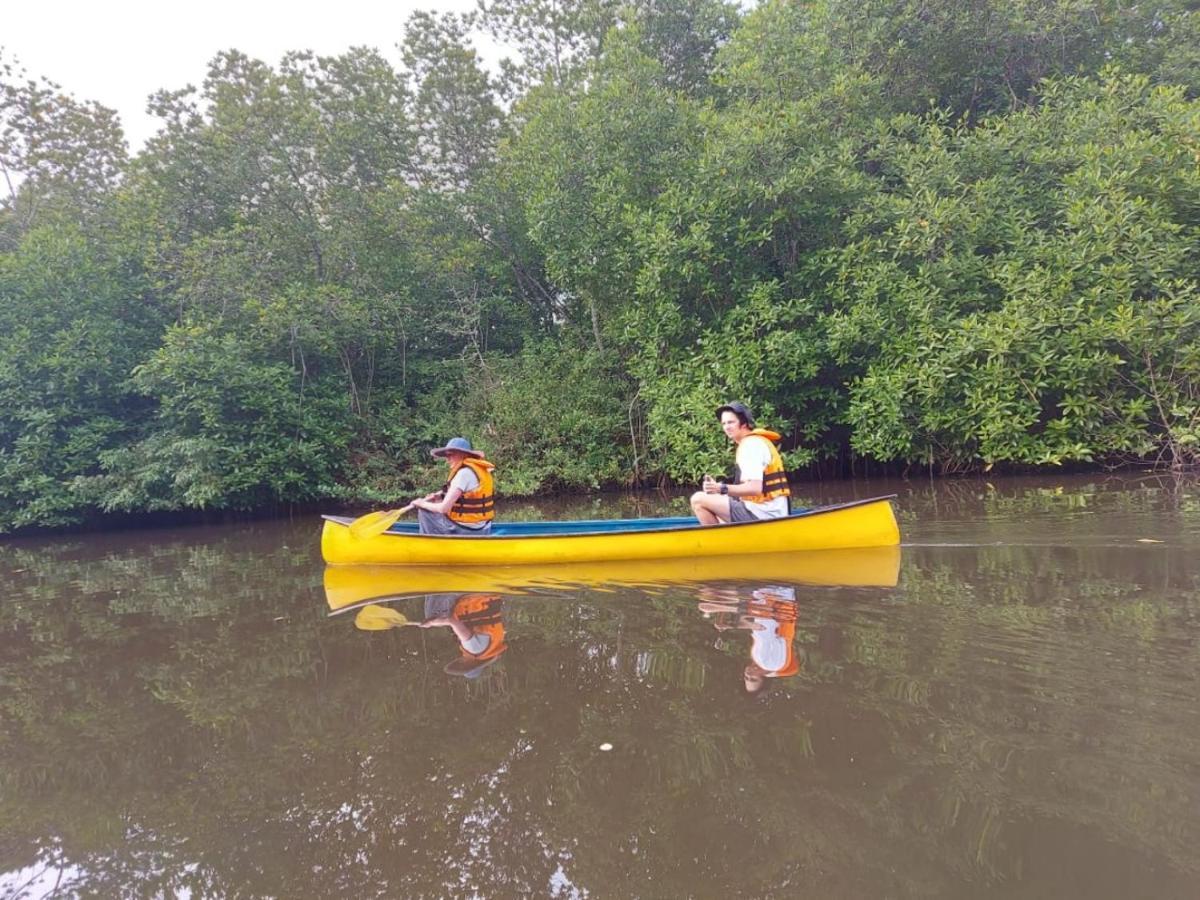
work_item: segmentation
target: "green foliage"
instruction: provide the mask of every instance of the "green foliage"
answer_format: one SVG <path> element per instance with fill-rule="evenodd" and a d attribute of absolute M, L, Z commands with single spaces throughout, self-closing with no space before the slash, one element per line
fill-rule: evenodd
<path fill-rule="evenodd" d="M 556 341 L 530 344 L 514 357 L 490 360 L 466 373 L 466 392 L 463 398 L 463 429 L 484 421 L 479 440 L 501 467 L 498 485 L 504 493 L 525 494 L 551 489 L 587 490 L 615 484 L 630 485 L 639 474 L 636 449 L 643 439 L 638 427 L 636 406 L 630 406 L 630 380 L 598 350 L 577 348 L 566 352 Z"/>
<path fill-rule="evenodd" d="M 603 331 L 610 326 L 610 314 L 624 305 L 632 277 L 633 214 L 661 192 L 690 156 L 695 135 L 695 113 L 688 101 L 658 85 L 661 67 L 637 48 L 636 35 L 615 35 L 611 51 L 599 64 L 590 90 L 577 94 L 546 92 L 534 95 L 523 113 L 529 121 L 511 150 L 521 165 L 513 168 L 524 203 L 529 234 L 544 255 L 547 271 L 565 297 L 565 314 L 575 323 L 590 321 L 597 346 L 604 347 Z"/>
<path fill-rule="evenodd" d="M 441 477 L 426 451 L 453 432 L 474 435 L 497 457 L 509 493 L 694 478 L 729 457 L 710 412 L 722 400 L 741 398 L 783 434 L 790 466 L 859 457 L 944 470 L 1144 460 L 1182 468 L 1199 463 L 1200 399 L 1197 14 L 1189 0 L 1133 5 L 1104 0 L 762 3 L 745 12 L 727 1 L 489 0 L 469 15 L 414 13 L 401 40 L 402 70 L 368 47 L 332 57 L 290 52 L 274 65 L 233 51 L 216 54 L 200 87 L 161 91 L 151 99 L 162 129 L 131 161 L 112 111 L 72 98 L 0 57 L 0 160 L 9 190 L 0 208 L 0 529 L 69 524 L 100 510 L 249 508 L 263 504 L 392 499 Z M 494 77 L 469 42 L 479 25 L 520 56 Z"/>
<path fill-rule="evenodd" d="M 417 12 L 409 20 L 402 49 L 405 63 L 414 82 L 412 114 L 420 136 L 421 169 L 424 177 L 448 190 L 471 184 L 493 157 L 502 119 L 488 76 L 481 68 L 477 55 L 467 40 L 467 24 L 452 13 L 441 16 Z"/>
<path fill-rule="evenodd" d="M 103 454 L 120 445 L 147 418 L 147 405 L 129 383 L 128 373 L 153 349 L 160 321 L 156 308 L 139 295 L 126 293 L 138 284 L 118 260 L 109 259 L 76 228 L 39 226 L 26 234 L 17 252 L 0 255 L 0 531 L 28 525 L 62 525 L 77 522 L 85 507 L 70 489 L 74 475 L 96 471 Z"/>
<path fill-rule="evenodd" d="M 81 479 L 81 486 L 105 509 L 253 508 L 270 503 L 300 502 L 332 493 L 351 433 L 350 413 L 334 393 L 302 382 L 291 365 L 260 359 L 255 340 L 198 325 L 173 327 L 165 334 L 163 346 L 133 374 L 138 390 L 157 401 L 158 414 L 148 436 L 137 444 L 103 455 L 104 475 Z"/>
<path fill-rule="evenodd" d="M 618 10 L 624 26 L 635 28 L 641 50 L 660 64 L 662 82 L 667 88 L 697 97 L 707 96 L 713 92 L 711 76 L 719 49 L 727 43 L 742 18 L 739 5 L 728 0 L 634 0 Z"/>
<path fill-rule="evenodd" d="M 831 331 L 840 358 L 875 357 L 866 372 L 851 384 L 848 416 L 857 449 L 876 458 L 935 462 L 948 469 L 995 462 L 1050 464 L 1161 451 L 1176 465 L 1196 460 L 1188 435 L 1194 434 L 1200 331 L 1197 327 L 1196 212 L 1178 201 L 1200 185 L 1191 144 L 1199 134 L 1192 112 L 1190 137 L 1179 140 L 1188 105 L 1177 90 L 1151 89 L 1145 79 L 1114 77 L 1105 82 L 1070 82 L 1049 88 L 1042 106 L 968 132 L 948 128 L 915 133 L 881 149 L 881 159 L 901 183 L 856 215 L 854 238 L 840 255 Z"/>
<path fill-rule="evenodd" d="M 558 85 L 566 85 L 579 77 L 589 61 L 599 55 L 604 35 L 615 22 L 620 0 L 478 0 L 479 19 L 483 28 L 502 44 L 516 51 L 519 59 L 505 59 L 503 68 L 510 93 L 520 93 L 544 81 Z"/>
<path fill-rule="evenodd" d="M 127 162 L 125 140 L 115 112 L 95 102 L 80 102 L 62 92 L 60 86 L 44 78 L 33 80 L 8 59 L 0 46 L 0 173 L 7 191 L 0 199 L 0 250 L 8 251 L 16 248 L 24 234 L 36 226 L 60 219 L 77 227 L 81 212 L 90 216 L 97 215 Z"/>

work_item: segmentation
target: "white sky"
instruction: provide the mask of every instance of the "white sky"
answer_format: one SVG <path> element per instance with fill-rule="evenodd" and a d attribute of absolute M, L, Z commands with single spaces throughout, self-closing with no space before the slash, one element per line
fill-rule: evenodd
<path fill-rule="evenodd" d="M 201 84 L 209 61 L 219 50 L 236 49 L 274 65 L 287 50 L 312 50 L 325 56 L 340 53 L 352 46 L 374 46 L 397 67 L 404 23 L 412 11 L 460 12 L 475 8 L 475 0 L 334 0 L 320 3 L 309 0 L 213 0 L 192 4 L 142 0 L 24 0 L 13 0 L 0 15 L 0 44 L 8 61 L 16 60 L 31 78 L 47 77 L 81 101 L 94 100 L 118 111 L 133 153 L 157 130 L 156 120 L 145 113 L 146 98 L 154 91 Z"/>

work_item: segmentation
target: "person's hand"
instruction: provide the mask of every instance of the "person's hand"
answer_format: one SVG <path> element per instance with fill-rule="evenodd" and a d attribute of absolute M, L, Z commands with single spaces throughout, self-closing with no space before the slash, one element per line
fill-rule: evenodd
<path fill-rule="evenodd" d="M 706 494 L 715 494 L 720 492 L 720 484 L 708 474 L 705 474 L 702 484 L 703 490 Z"/>
<path fill-rule="evenodd" d="M 728 588 L 717 588 L 709 586 L 700 587 L 697 595 L 701 602 L 701 609 L 706 601 L 727 607 L 736 606 L 741 600 L 736 590 Z"/>

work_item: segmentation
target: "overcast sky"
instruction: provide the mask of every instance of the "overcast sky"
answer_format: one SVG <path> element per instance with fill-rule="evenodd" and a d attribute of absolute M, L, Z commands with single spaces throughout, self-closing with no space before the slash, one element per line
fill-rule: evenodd
<path fill-rule="evenodd" d="M 288 50 L 312 50 L 325 56 L 339 53 L 350 47 L 364 45 L 377 48 L 398 67 L 397 45 L 408 17 L 413 10 L 464 11 L 475 7 L 475 0 L 330 0 L 320 3 L 309 0 L 208 0 L 204 3 L 180 4 L 142 0 L 23 0 L 13 0 L 0 15 L 0 46 L 8 60 L 16 59 L 30 77 L 47 77 L 81 100 L 95 100 L 118 111 L 132 150 L 136 152 L 156 128 L 156 121 L 144 112 L 147 96 L 155 91 L 201 84 L 209 61 L 220 50 L 234 48 L 275 65 Z"/>

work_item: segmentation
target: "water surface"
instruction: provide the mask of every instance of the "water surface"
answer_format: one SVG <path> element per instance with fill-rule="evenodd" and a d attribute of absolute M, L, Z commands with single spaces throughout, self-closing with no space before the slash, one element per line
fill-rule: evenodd
<path fill-rule="evenodd" d="M 506 897 L 1196 897 L 1200 866 L 1200 493 L 1194 484 L 1141 477 L 804 485 L 804 500 L 829 502 L 895 491 L 904 542 L 897 568 L 870 556 L 852 566 L 740 567 L 696 583 L 621 583 L 553 584 L 508 591 L 451 581 L 413 597 L 367 584 L 347 609 L 330 611 L 315 519 L 6 541 L 0 557 L 0 897 Z M 508 514 L 578 518 L 681 513 L 680 499 L 640 496 L 515 509 Z"/>

